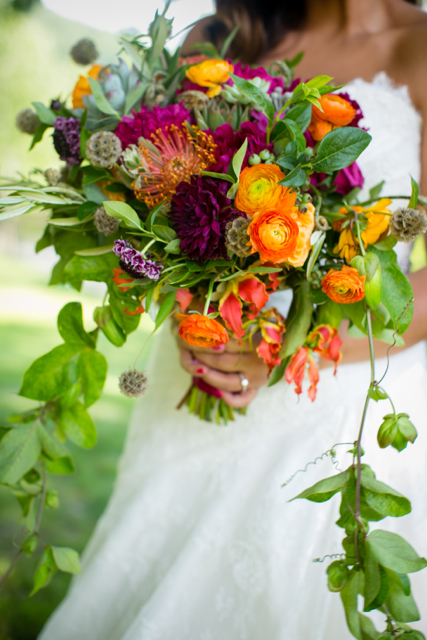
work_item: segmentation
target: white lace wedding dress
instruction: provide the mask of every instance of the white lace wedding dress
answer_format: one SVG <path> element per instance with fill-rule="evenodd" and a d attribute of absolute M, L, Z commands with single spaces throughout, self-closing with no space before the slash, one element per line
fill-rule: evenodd
<path fill-rule="evenodd" d="M 340 552 L 343 530 L 337 528 L 339 496 L 324 504 L 288 500 L 321 478 L 336 472 L 328 457 L 309 467 L 284 488 L 280 486 L 296 471 L 337 443 L 355 441 L 360 420 L 363 400 L 369 381 L 368 363 L 341 365 L 335 378 L 330 368 L 321 372 L 317 401 L 312 404 L 305 395 L 298 402 L 293 390 L 284 383 L 262 389 L 246 415 L 225 427 L 202 422 L 175 407 L 189 386 L 189 376 L 179 367 L 176 347 L 169 331 L 164 330 L 156 345 L 149 370 L 150 388 L 136 407 L 113 495 L 83 556 L 83 573 L 74 580 L 69 593 L 43 630 L 40 640 L 344 640 L 349 638 L 339 595 L 327 591 L 325 569 L 330 560 L 315 564 L 312 559 Z M 391 358 L 390 369 L 384 384 L 400 411 L 408 412 L 419 431 L 418 441 L 399 454 L 392 448 L 381 451 L 376 442 L 376 431 L 389 406 L 384 402 L 370 408 L 365 440 L 366 462 L 372 464 L 379 478 L 413 500 L 413 513 L 400 519 L 388 518 L 378 526 L 398 532 L 410 541 L 421 556 L 427 553 L 427 504 L 423 496 L 427 483 L 427 373 L 425 345 L 421 343 Z M 367 189 L 385 178 L 384 194 L 409 193 L 411 175 L 419 179 L 421 118 L 412 105 L 406 88 L 395 88 L 382 73 L 371 84 L 357 79 L 345 88 L 361 104 L 373 141 L 360 160 Z M 411 575 L 415 597 L 423 617 L 415 626 L 427 633 L 427 571 Z M 345 446 L 337 448 L 341 466 L 352 464 Z M 377 360 L 378 378 L 387 364 Z"/>

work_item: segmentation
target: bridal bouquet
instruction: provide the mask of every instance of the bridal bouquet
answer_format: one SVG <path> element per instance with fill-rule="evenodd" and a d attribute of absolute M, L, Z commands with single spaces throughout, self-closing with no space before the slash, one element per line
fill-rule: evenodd
<path fill-rule="evenodd" d="M 0 444 L 0 480 L 18 496 L 26 518 L 38 500 L 39 518 L 19 552 L 31 555 L 38 545 L 40 520 L 46 501 L 46 473 L 71 473 L 74 467 L 65 440 L 90 448 L 96 441 L 96 429 L 87 410 L 100 396 L 106 375 L 106 359 L 95 349 L 99 331 L 119 347 L 137 327 L 142 313 L 150 314 L 154 333 L 166 319 L 174 317 L 180 337 L 192 346 L 218 347 L 232 340 L 253 342 L 270 371 L 270 385 L 284 377 L 300 395 L 307 372 L 310 398 L 315 400 L 319 376 L 316 361 L 319 356 L 339 364 L 341 342 L 337 331 L 343 319 L 350 320 L 350 334 L 400 344 L 411 319 L 413 305 L 411 285 L 397 264 L 393 246 L 398 241 L 409 241 L 427 229 L 427 217 L 416 208 L 420 201 L 415 180 L 407 208 L 391 209 L 393 198 L 380 197 L 382 184 L 376 186 L 364 202 L 357 200 L 364 180 L 356 161 L 372 138 L 359 124 L 363 115 L 358 104 L 323 74 L 304 83 L 294 78 L 295 61 L 276 61 L 269 69 L 255 68 L 225 58 L 234 31 L 219 52 L 211 45 L 199 45 L 200 55 L 183 58 L 165 48 L 172 21 L 157 13 L 147 36 L 121 40 L 121 54 L 116 64 L 97 66 L 95 45 L 83 40 L 71 51 L 75 60 L 91 67 L 77 82 L 69 100 L 53 99 L 49 106 L 36 102 L 17 116 L 17 126 L 34 136 L 31 148 L 49 133 L 63 167 L 32 172 L 28 180 L 2 185 L 0 220 L 45 208 L 51 217 L 35 251 L 53 245 L 59 257 L 50 284 L 68 283 L 78 291 L 85 280 L 105 283 L 105 300 L 94 310 L 95 329 L 88 331 L 83 326 L 81 304 L 69 303 L 59 312 L 58 327 L 63 343 L 34 362 L 25 374 L 20 394 L 41 403 L 33 410 L 12 418 Z M 399 614 L 401 599 L 411 599 L 406 574 L 427 564 L 416 555 L 392 563 L 388 539 L 368 534 L 368 521 L 409 512 L 405 501 L 396 502 L 397 493 L 374 479 L 373 472 L 361 463 L 360 437 L 350 469 L 299 495 L 320 503 L 341 490 L 344 501 L 339 525 L 346 529 L 345 559 L 334 562 L 328 570 L 329 588 L 341 592 L 351 632 L 357 639 L 377 638 L 367 617 L 357 613 L 357 592 L 365 595 L 365 611 L 386 606 L 389 627 L 397 620 L 405 638 L 422 637 L 404 629 L 409 616 Z M 227 422 L 234 415 L 217 390 L 196 377 L 185 399 L 190 411 L 204 419 Z M 78 572 L 78 558 L 74 551 L 46 545 L 32 594 L 42 587 L 56 570 Z M 417 434 L 407 415 L 391 413 L 380 428 L 379 444 L 402 450 Z M 120 389 L 128 396 L 142 395 L 148 383 L 144 373 L 134 368 L 121 374 Z M 286 319 L 269 302 L 270 295 L 284 289 L 292 289 L 293 301 Z M 375 401 L 389 397 L 373 378 L 368 396 Z"/>

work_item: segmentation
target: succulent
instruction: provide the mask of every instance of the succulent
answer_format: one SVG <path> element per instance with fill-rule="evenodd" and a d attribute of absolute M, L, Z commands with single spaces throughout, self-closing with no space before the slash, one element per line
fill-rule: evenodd
<path fill-rule="evenodd" d="M 225 84 L 221 92 L 221 97 L 230 103 L 234 104 L 238 103 L 244 105 L 250 105 L 255 108 L 256 108 L 255 102 L 245 94 L 235 85 L 230 86 Z M 267 94 L 270 85 L 269 81 L 259 77 L 257 77 L 246 81 L 248 82 L 264 93 Z"/>
<path fill-rule="evenodd" d="M 122 148 L 120 139 L 113 133 L 109 131 L 100 131 L 91 135 L 86 144 L 86 155 L 91 164 L 97 167 L 109 168 L 118 160 L 122 153 Z"/>
<path fill-rule="evenodd" d="M 120 225 L 120 219 L 110 216 L 106 213 L 105 208 L 102 206 L 96 210 L 94 218 L 94 224 L 97 230 L 107 236 L 114 234 L 118 229 Z"/>
<path fill-rule="evenodd" d="M 23 109 L 17 114 L 15 122 L 16 126 L 21 132 L 26 133 L 30 135 L 34 135 L 36 131 L 40 124 L 40 121 L 37 114 L 32 108 L 27 108 Z"/>
<path fill-rule="evenodd" d="M 238 103 L 231 106 L 224 100 L 209 100 L 201 109 L 195 108 L 194 111 L 199 128 L 203 130 L 210 129 L 214 132 L 216 128 L 226 123 L 230 124 L 234 130 L 238 130 L 242 122 L 249 119 L 250 111 L 250 107 L 244 107 Z"/>
<path fill-rule="evenodd" d="M 93 41 L 87 38 L 83 38 L 76 43 L 72 48 L 70 52 L 71 57 L 77 64 L 84 65 L 88 65 L 94 62 L 98 58 L 99 54 Z"/>
<path fill-rule="evenodd" d="M 427 216 L 425 212 L 410 208 L 399 208 L 390 216 L 390 232 L 399 241 L 407 243 L 412 241 L 421 234 L 427 232 Z"/>
<path fill-rule="evenodd" d="M 240 257 L 246 257 L 250 255 L 251 251 L 251 246 L 247 244 L 249 241 L 249 236 L 247 230 L 251 220 L 241 216 L 227 223 L 226 228 L 226 249 Z"/>
<path fill-rule="evenodd" d="M 119 386 L 121 393 L 129 397 L 137 397 L 142 395 L 145 391 L 148 385 L 148 380 L 145 374 L 135 369 L 130 369 L 121 374 L 119 381 Z"/>

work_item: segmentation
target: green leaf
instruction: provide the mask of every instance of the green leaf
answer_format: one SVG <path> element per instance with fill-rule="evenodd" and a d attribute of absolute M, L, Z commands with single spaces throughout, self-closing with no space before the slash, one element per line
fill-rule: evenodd
<path fill-rule="evenodd" d="M 54 474 L 63 475 L 74 473 L 75 470 L 73 461 L 71 457 L 65 457 L 61 458 L 57 458 L 53 460 L 46 460 L 46 470 L 50 473 Z"/>
<path fill-rule="evenodd" d="M 304 282 L 294 291 L 294 295 L 287 319 L 287 326 L 282 343 L 280 354 L 281 359 L 294 354 L 299 347 L 303 345 L 310 327 L 313 310 L 313 305 L 308 282 Z"/>
<path fill-rule="evenodd" d="M 152 225 L 152 231 L 156 236 L 165 241 L 170 242 L 175 239 L 176 239 L 177 235 L 175 231 L 170 227 L 163 225 Z"/>
<path fill-rule="evenodd" d="M 236 25 L 226 38 L 223 43 L 220 52 L 220 56 L 223 60 L 224 59 L 227 52 L 238 31 L 240 28 L 240 24 L 236 24 Z"/>
<path fill-rule="evenodd" d="M 289 501 L 297 499 L 307 499 L 314 502 L 324 502 L 328 500 L 345 486 L 348 479 L 348 472 L 344 472 L 324 479 L 316 483 Z"/>
<path fill-rule="evenodd" d="M 134 106 L 143 96 L 147 88 L 147 84 L 139 84 L 126 96 L 124 112 L 126 116 Z"/>
<path fill-rule="evenodd" d="M 369 190 L 369 195 L 370 199 L 375 199 L 379 198 L 380 195 L 386 180 L 382 180 L 382 181 L 373 187 Z"/>
<path fill-rule="evenodd" d="M 75 370 L 77 362 L 76 355 L 80 349 L 69 344 L 64 344 L 54 348 L 55 349 L 37 359 L 29 368 L 24 375 L 22 384 L 19 395 L 35 400 L 48 401 L 61 395 L 76 381 L 75 376 Z"/>
<path fill-rule="evenodd" d="M 87 184 L 83 183 L 83 190 L 87 200 L 95 203 L 99 206 L 103 205 L 106 196 L 102 191 L 99 186 L 94 183 L 89 183 Z"/>
<path fill-rule="evenodd" d="M 62 408 L 59 414 L 58 423 L 59 427 L 64 431 L 70 440 L 80 447 L 85 448 L 92 448 L 95 444 L 97 439 L 95 426 L 89 414 L 81 402 L 76 402 L 72 407 L 66 408 Z"/>
<path fill-rule="evenodd" d="M 156 317 L 155 326 L 156 331 L 160 326 L 167 318 L 170 314 L 173 308 L 175 301 L 177 290 L 174 290 L 167 293 L 164 298 L 161 305 Z"/>
<path fill-rule="evenodd" d="M 364 497 L 368 505 L 380 513 L 388 516 L 401 517 L 411 512 L 411 505 L 409 500 L 393 489 L 385 484 L 375 479 L 362 474 L 361 481 Z"/>
<path fill-rule="evenodd" d="M 384 239 L 384 240 L 376 242 L 373 246 L 377 249 L 383 251 L 388 251 L 392 249 L 397 244 L 397 240 L 394 236 L 390 235 Z"/>
<path fill-rule="evenodd" d="M 313 165 L 316 172 L 331 172 L 340 170 L 352 164 L 369 144 L 372 138 L 368 133 L 361 129 L 353 127 L 340 127 L 329 132 L 321 141 L 318 148 L 316 160 Z"/>
<path fill-rule="evenodd" d="M 290 60 L 286 59 L 285 62 L 289 68 L 293 69 L 292 68 L 298 65 L 304 56 L 304 51 L 300 51 L 293 59 Z"/>
<path fill-rule="evenodd" d="M 167 244 L 165 248 L 164 248 L 166 252 L 178 255 L 180 254 L 180 249 L 181 239 L 177 238 Z"/>
<path fill-rule="evenodd" d="M 95 256 L 107 254 L 112 252 L 114 247 L 114 243 L 110 245 L 107 245 L 89 248 L 80 250 L 75 252 L 76 255 L 83 256 Z"/>
<path fill-rule="evenodd" d="M 49 127 L 48 125 L 41 123 L 38 127 L 33 137 L 31 144 L 29 148 L 30 151 L 41 141 L 43 137 L 45 132 Z"/>
<path fill-rule="evenodd" d="M 377 561 L 385 567 L 397 573 L 401 573 L 405 574 L 419 571 L 427 566 L 427 561 L 423 558 L 419 557 L 411 545 L 398 535 L 384 530 L 373 530 L 366 539 L 366 544 L 370 546 L 373 554 Z"/>
<path fill-rule="evenodd" d="M 389 591 L 389 583 L 387 574 L 385 569 L 380 565 L 378 565 L 380 580 L 380 586 L 377 594 L 375 598 L 369 603 L 365 602 L 365 606 L 364 611 L 367 612 L 380 608 L 384 603 L 386 599 L 387 595 Z"/>
<path fill-rule="evenodd" d="M 96 105 L 103 114 L 115 116 L 119 119 L 119 115 L 115 109 L 111 106 L 104 94 L 99 82 L 92 78 L 88 77 L 89 82 Z"/>
<path fill-rule="evenodd" d="M 390 314 L 393 324 L 393 328 L 398 327 L 398 335 L 404 334 L 412 319 L 414 306 L 413 301 L 413 289 L 406 275 L 402 272 L 397 263 L 397 258 L 394 251 L 377 251 L 375 245 L 370 248 L 379 258 L 381 264 L 382 274 L 382 302 Z"/>
<path fill-rule="evenodd" d="M 141 230 L 143 227 L 139 218 L 137 214 L 132 207 L 127 204 L 123 202 L 117 201 L 104 201 L 103 205 L 108 215 L 122 220 L 125 226 L 131 228 L 135 228 Z"/>
<path fill-rule="evenodd" d="M 366 546 L 364 563 L 365 573 L 364 597 L 365 603 L 364 611 L 370 611 L 369 605 L 374 601 L 380 591 L 381 581 L 381 577 L 379 565 L 371 550 L 370 546 Z"/>
<path fill-rule="evenodd" d="M 297 187 L 301 186 L 305 183 L 306 179 L 306 174 L 304 170 L 299 167 L 297 167 L 291 171 L 287 174 L 285 178 L 278 182 L 279 185 L 290 187 Z"/>
<path fill-rule="evenodd" d="M 273 121 L 275 114 L 275 109 L 273 104 L 266 94 L 249 82 L 231 73 L 229 74 L 235 85 L 263 111 L 267 117 L 269 121 Z"/>
<path fill-rule="evenodd" d="M 49 108 L 39 102 L 32 102 L 32 106 L 33 105 L 37 113 L 39 119 L 44 125 L 52 126 L 58 116 Z"/>
<path fill-rule="evenodd" d="M 78 219 L 82 221 L 91 216 L 95 214 L 96 210 L 99 208 L 99 204 L 89 201 L 87 201 L 82 204 L 79 207 L 77 214 Z"/>
<path fill-rule="evenodd" d="M 269 387 L 272 386 L 281 380 L 285 374 L 286 368 L 289 362 L 289 357 L 282 359 L 280 364 L 274 367 L 269 378 L 268 385 Z"/>
<path fill-rule="evenodd" d="M 242 166 L 245 156 L 247 149 L 248 144 L 248 140 L 246 137 L 244 141 L 239 149 L 234 155 L 232 159 L 232 167 L 237 180 L 238 182 L 241 171 Z"/>
<path fill-rule="evenodd" d="M 75 574 L 81 573 L 81 568 L 80 564 L 79 555 L 74 549 L 65 547 L 61 547 L 51 546 L 53 557 L 58 569 L 64 572 Z"/>
<path fill-rule="evenodd" d="M 41 447 L 35 422 L 32 424 L 24 424 L 10 430 L 3 438 L 0 443 L 0 482 L 8 484 L 14 484 L 34 466 L 40 454 Z"/>
<path fill-rule="evenodd" d="M 370 618 L 366 616 L 359 612 L 358 614 L 359 618 L 359 622 L 361 630 L 361 636 L 362 640 L 379 640 L 380 633 L 376 630 L 374 625 Z"/>
<path fill-rule="evenodd" d="M 353 636 L 358 640 L 362 640 L 362 634 L 360 621 L 357 609 L 357 603 L 360 580 L 360 572 L 352 570 L 348 579 L 342 590 L 340 591 L 340 595 L 343 605 L 348 627 Z"/>
<path fill-rule="evenodd" d="M 411 175 L 411 197 L 408 203 L 408 208 L 410 208 L 415 209 L 418 203 L 419 188 L 418 184 Z"/>
<path fill-rule="evenodd" d="M 165 202 L 166 201 L 163 201 L 159 203 L 152 209 L 145 222 L 146 230 L 151 231 L 153 225 L 158 214 L 161 210 Z"/>
<path fill-rule="evenodd" d="M 286 118 L 281 121 L 287 128 L 289 132 L 291 140 L 293 140 L 297 143 L 298 147 L 298 151 L 302 152 L 306 147 L 306 141 L 304 136 L 297 123 L 294 120 Z"/>
<path fill-rule="evenodd" d="M 77 348 L 78 349 L 82 349 L 88 346 L 95 349 L 96 343 L 93 337 L 85 331 L 83 324 L 82 306 L 80 302 L 70 302 L 63 307 L 59 313 L 57 322 L 58 326 L 58 330 L 65 343 Z"/>
<path fill-rule="evenodd" d="M 320 75 L 313 78 L 305 83 L 307 87 L 314 88 L 318 89 L 329 83 L 334 78 L 327 75 Z"/>
<path fill-rule="evenodd" d="M 45 426 L 38 422 L 37 427 L 38 438 L 39 438 L 43 452 L 48 456 L 53 459 L 64 458 L 69 458 L 72 464 L 71 455 L 69 451 L 66 446 L 47 430 Z"/>
<path fill-rule="evenodd" d="M 95 403 L 101 396 L 107 374 L 107 362 L 104 356 L 95 350 L 84 349 L 79 356 L 77 368 L 78 374 L 81 380 L 85 407 L 88 407 Z"/>
<path fill-rule="evenodd" d="M 207 171 L 201 171 L 200 173 L 209 177 L 215 178 L 216 179 L 225 180 L 233 184 L 235 183 L 235 179 L 231 176 L 227 174 L 213 172 Z"/>
<path fill-rule="evenodd" d="M 33 584 L 33 588 L 30 594 L 30 598 L 32 596 L 49 583 L 52 577 L 57 570 L 55 561 L 53 557 L 52 549 L 50 546 L 46 546 L 44 552 L 39 565 L 34 575 Z"/>
<path fill-rule="evenodd" d="M 107 283 L 112 280 L 112 269 L 118 266 L 118 259 L 111 251 L 107 254 L 94 256 L 82 256 L 76 255 L 69 261 L 64 270 L 64 277 L 65 281 L 86 280 Z"/>
<path fill-rule="evenodd" d="M 79 218 L 75 217 L 67 217 L 63 218 L 59 218 L 49 219 L 48 224 L 59 227 L 69 227 L 76 226 L 80 224 L 82 224 L 82 222 Z"/>
<path fill-rule="evenodd" d="M 291 108 L 286 115 L 286 120 L 293 120 L 298 126 L 302 133 L 305 131 L 310 123 L 311 119 L 312 111 L 312 105 L 310 104 L 307 105 L 303 104 Z"/>
<path fill-rule="evenodd" d="M 385 602 L 386 605 L 394 619 L 403 623 L 412 622 L 420 620 L 420 615 L 417 606 L 411 593 L 405 594 L 400 578 L 394 571 L 387 571 L 389 582 L 389 592 Z"/>

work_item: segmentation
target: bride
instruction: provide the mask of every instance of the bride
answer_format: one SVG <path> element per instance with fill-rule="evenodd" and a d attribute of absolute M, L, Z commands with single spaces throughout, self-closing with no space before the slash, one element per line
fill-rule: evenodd
<path fill-rule="evenodd" d="M 84 554 L 82 573 L 39 637 L 43 640 L 341 640 L 350 638 L 339 597 L 326 589 L 325 563 L 313 563 L 313 559 L 340 552 L 340 530 L 333 524 L 338 515 L 337 497 L 322 505 L 289 500 L 314 482 L 336 471 L 325 457 L 281 489 L 288 478 L 335 443 L 352 442 L 356 437 L 362 403 L 369 381 L 367 341 L 345 337 L 343 361 L 335 378 L 330 368 L 323 371 L 315 404 L 303 396 L 297 406 L 295 394 L 282 383 L 267 389 L 267 372 L 257 355 L 249 351 L 240 356 L 232 342 L 225 352 L 210 350 L 190 351 L 166 330 L 159 337 L 152 357 L 149 389 L 135 411 L 112 498 Z M 384 194 L 410 193 L 410 174 L 421 183 L 421 193 L 427 193 L 427 132 L 422 130 L 422 118 L 427 119 L 427 16 L 407 0 L 217 0 L 218 15 L 201 21 L 188 36 L 185 47 L 207 39 L 219 42 L 235 24 L 241 25 L 231 54 L 251 63 L 264 64 L 306 52 L 297 72 L 303 79 L 327 72 L 361 105 L 373 142 L 359 159 L 367 190 L 385 178 Z M 426 268 L 409 276 L 415 292 L 415 316 L 405 338 L 407 349 L 394 349 L 384 384 L 399 411 L 409 412 L 420 436 L 409 451 L 379 450 L 375 436 L 385 408 L 377 405 L 370 410 L 365 437 L 366 461 L 376 469 L 380 478 L 413 500 L 413 513 L 382 525 L 406 537 L 420 554 L 426 554 L 427 503 L 419 498 L 427 480 L 427 364 L 424 340 L 427 336 Z M 246 414 L 225 428 L 204 422 L 175 408 L 189 385 L 189 374 L 199 376 L 222 391 L 225 401 L 235 407 L 250 405 Z M 412 625 L 427 634 L 427 572 L 410 576 L 422 621 Z M 378 376 L 386 367 L 384 344 L 376 345 Z M 346 447 L 337 447 L 338 463 L 347 464 Z M 276 293 L 273 304 L 283 309 L 287 302 Z M 384 630 L 384 617 L 376 617 L 377 627 Z M 408 252 L 398 255 L 403 265 L 408 263 Z M 242 377 L 249 381 L 248 389 L 242 390 Z"/>

